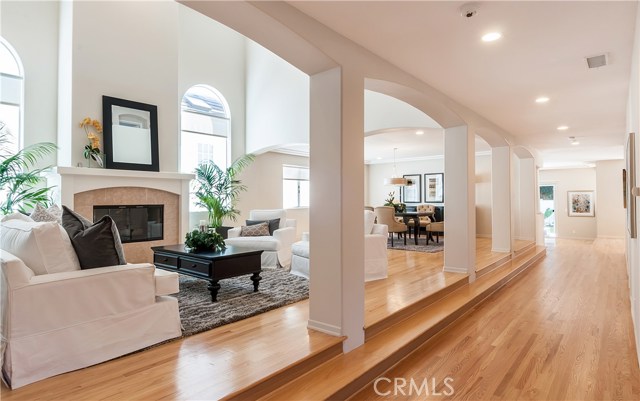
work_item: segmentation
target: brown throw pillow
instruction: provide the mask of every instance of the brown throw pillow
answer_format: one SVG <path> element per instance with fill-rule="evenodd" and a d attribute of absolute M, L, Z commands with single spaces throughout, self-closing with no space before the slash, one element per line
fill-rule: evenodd
<path fill-rule="evenodd" d="M 80 263 L 81 269 L 87 269 L 107 266 L 122 265 L 126 264 L 126 262 L 119 234 L 115 224 L 111 217 L 105 216 L 97 222 L 93 223 L 63 205 L 62 226 L 67 232 Z"/>
<path fill-rule="evenodd" d="M 245 237 L 268 236 L 269 236 L 269 228 L 267 222 L 263 222 L 258 224 L 246 226 L 242 226 L 240 236 Z"/>

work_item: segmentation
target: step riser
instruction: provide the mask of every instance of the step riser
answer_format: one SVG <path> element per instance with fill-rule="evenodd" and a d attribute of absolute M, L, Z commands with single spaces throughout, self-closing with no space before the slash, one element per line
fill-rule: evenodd
<path fill-rule="evenodd" d="M 514 258 L 519 256 L 533 249 L 535 249 L 536 245 L 536 244 L 534 241 L 526 246 L 516 251 L 513 251 L 512 254 Z"/>
<path fill-rule="evenodd" d="M 416 313 L 450 294 L 468 283 L 468 280 L 461 280 L 453 284 L 397 312 L 385 319 L 370 326 L 365 329 L 365 341 L 369 340 L 386 329 L 410 317 Z"/>
<path fill-rule="evenodd" d="M 341 354 L 342 354 L 342 343 L 339 343 L 307 359 L 301 361 L 263 380 L 243 389 L 240 391 L 226 396 L 221 400 L 248 401 L 253 401 L 272 392 L 300 376 L 319 366 Z"/>
<path fill-rule="evenodd" d="M 508 255 L 507 257 L 500 260 L 478 271 L 476 271 L 476 278 L 482 277 L 484 275 L 488 273 L 496 270 L 510 263 L 512 259 L 512 255 Z"/>

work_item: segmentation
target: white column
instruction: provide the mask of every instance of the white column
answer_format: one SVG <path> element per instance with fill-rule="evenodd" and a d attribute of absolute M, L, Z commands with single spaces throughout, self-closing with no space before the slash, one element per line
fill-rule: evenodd
<path fill-rule="evenodd" d="M 309 327 L 332 335 L 348 337 L 344 344 L 344 351 L 348 352 L 364 343 L 364 237 L 363 233 L 364 177 L 364 80 L 362 76 L 337 68 L 311 76 L 311 139 L 310 175 L 311 187 L 310 232 L 310 286 Z"/>
<path fill-rule="evenodd" d="M 522 158 L 520 162 L 520 229 L 521 239 L 532 241 L 536 241 L 536 224 L 535 217 L 537 210 L 537 200 L 535 159 L 531 158 Z"/>
<path fill-rule="evenodd" d="M 467 125 L 445 129 L 444 141 L 445 147 L 445 240 L 444 271 L 459 273 L 468 273 L 473 281 L 475 278 L 475 235 L 476 231 L 475 216 L 475 136 L 469 131 Z"/>
<path fill-rule="evenodd" d="M 492 252 L 511 252 L 511 156 L 511 150 L 509 146 L 492 148 L 492 171 L 491 175 L 492 195 Z"/>

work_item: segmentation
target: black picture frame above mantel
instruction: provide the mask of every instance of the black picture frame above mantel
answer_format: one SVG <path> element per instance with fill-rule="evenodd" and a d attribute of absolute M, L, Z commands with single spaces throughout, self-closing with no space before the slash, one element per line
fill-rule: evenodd
<path fill-rule="evenodd" d="M 106 169 L 115 169 L 149 171 L 159 172 L 159 156 L 157 110 L 157 106 L 103 95 L 103 117 Z"/>

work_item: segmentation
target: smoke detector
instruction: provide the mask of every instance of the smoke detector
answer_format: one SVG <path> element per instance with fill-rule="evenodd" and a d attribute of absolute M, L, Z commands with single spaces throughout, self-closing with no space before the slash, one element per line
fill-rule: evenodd
<path fill-rule="evenodd" d="M 464 17 L 465 18 L 471 18 L 477 14 L 478 4 L 476 3 L 465 3 L 459 8 L 460 12 L 460 16 Z"/>
<path fill-rule="evenodd" d="M 586 57 L 587 66 L 591 69 L 606 66 L 608 63 L 608 57 L 606 53 L 604 54 L 598 55 L 590 57 Z"/>

